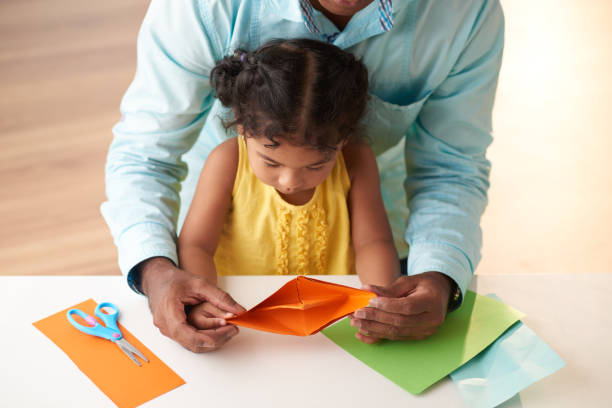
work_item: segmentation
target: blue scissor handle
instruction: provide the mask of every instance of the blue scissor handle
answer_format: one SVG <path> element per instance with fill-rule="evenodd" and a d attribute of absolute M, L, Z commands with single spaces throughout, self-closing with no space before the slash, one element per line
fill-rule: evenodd
<path fill-rule="evenodd" d="M 117 325 L 117 321 L 119 316 L 119 312 L 117 307 L 113 303 L 107 302 L 103 302 L 97 306 L 94 313 L 105 323 L 106 327 L 115 331 L 121 333 Z M 108 308 L 112 309 L 112 313 L 107 314 L 101 309 Z"/>
<path fill-rule="evenodd" d="M 121 339 L 122 335 L 117 325 L 118 309 L 115 305 L 109 302 L 104 302 L 97 306 L 95 310 L 95 315 L 97 316 L 105 323 L 106 327 L 101 325 L 91 316 L 78 309 L 70 309 L 67 313 L 67 317 L 69 321 L 74 327 L 83 332 L 92 335 L 107 339 L 107 340 L 116 341 Z M 77 322 L 72 316 L 72 314 L 77 314 L 87 322 L 91 326 L 85 326 Z M 105 307 L 112 308 L 114 313 L 106 314 L 101 309 Z"/>

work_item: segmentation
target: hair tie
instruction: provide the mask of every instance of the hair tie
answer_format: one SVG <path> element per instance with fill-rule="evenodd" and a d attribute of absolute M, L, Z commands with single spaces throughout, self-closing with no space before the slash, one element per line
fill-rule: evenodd
<path fill-rule="evenodd" d="M 246 52 L 244 52 L 240 55 L 239 60 L 240 58 L 240 62 L 244 62 L 244 59 L 246 55 Z"/>

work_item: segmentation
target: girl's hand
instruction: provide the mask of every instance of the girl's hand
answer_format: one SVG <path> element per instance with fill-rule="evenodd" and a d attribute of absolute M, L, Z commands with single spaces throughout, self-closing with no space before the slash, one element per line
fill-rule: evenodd
<path fill-rule="evenodd" d="M 238 333 L 238 327 L 231 325 L 227 325 L 223 317 L 243 312 L 245 309 L 233 300 L 230 295 L 210 283 L 206 279 L 175 267 L 173 263 L 166 258 L 153 258 L 144 263 L 141 269 L 142 288 L 149 300 L 149 305 L 153 315 L 155 326 L 159 328 L 162 334 L 176 341 L 186 348 L 194 352 L 205 352 L 215 350 L 223 345 Z M 184 308 L 194 306 L 190 314 L 191 319 L 189 322 Z M 208 317 L 204 312 L 215 317 Z"/>
<path fill-rule="evenodd" d="M 446 275 L 438 272 L 428 272 L 410 276 L 402 276 L 386 288 L 366 284 L 363 289 L 371 291 L 379 295 L 370 301 L 370 307 L 365 307 L 354 312 L 351 318 L 351 325 L 360 329 L 355 336 L 365 343 L 373 344 L 381 339 L 400 340 L 419 340 L 424 339 L 434 334 L 445 319 L 449 300 L 451 284 Z"/>
<path fill-rule="evenodd" d="M 195 306 L 186 308 L 187 318 L 187 322 L 191 325 L 200 330 L 213 329 L 217 329 L 228 324 L 225 319 L 235 316 L 233 314 L 222 310 L 209 302 L 205 301 Z"/>

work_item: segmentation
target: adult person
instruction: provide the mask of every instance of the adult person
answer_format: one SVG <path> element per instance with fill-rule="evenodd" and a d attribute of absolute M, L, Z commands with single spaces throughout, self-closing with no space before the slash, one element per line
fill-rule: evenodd
<path fill-rule="evenodd" d="M 480 218 L 486 205 L 490 165 L 485 154 L 491 139 L 491 115 L 503 47 L 503 16 L 498 0 L 319 0 L 199 1 L 153 0 L 138 35 L 138 70 L 121 103 L 122 119 L 113 129 L 115 137 L 109 151 L 106 170 L 108 200 L 101 207 L 119 250 L 119 266 L 133 289 L 147 295 L 155 323 L 162 333 L 195 352 L 215 350 L 239 332 L 235 326 L 223 324 L 222 317 L 244 310 L 227 294 L 204 279 L 177 268 L 176 237 L 206 156 L 226 135 L 222 122 L 232 115 L 213 97 L 208 76 L 216 61 L 238 48 L 254 49 L 271 38 L 312 38 L 332 43 L 358 56 L 368 68 L 370 79 L 368 112 L 361 125 L 379 159 L 383 196 L 401 257 L 406 257 L 407 274 L 385 288 L 368 287 L 379 294 L 370 307 L 355 311 L 352 321 L 362 342 L 373 343 L 381 339 L 421 339 L 433 334 L 445 319 L 446 313 L 459 305 L 480 258 L 481 237 Z M 215 325 L 188 310 L 205 300 L 212 305 L 207 315 L 219 318 Z"/>

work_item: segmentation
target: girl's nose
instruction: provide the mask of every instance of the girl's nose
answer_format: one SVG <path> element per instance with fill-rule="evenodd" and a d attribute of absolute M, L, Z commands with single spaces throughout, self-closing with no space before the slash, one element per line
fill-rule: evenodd
<path fill-rule="evenodd" d="M 291 192 L 298 189 L 302 183 L 302 178 L 300 172 L 296 170 L 288 169 L 283 172 L 279 178 L 279 184 L 282 188 L 288 192 Z"/>

